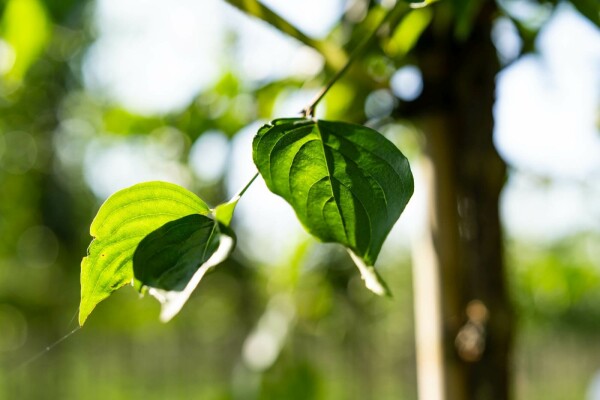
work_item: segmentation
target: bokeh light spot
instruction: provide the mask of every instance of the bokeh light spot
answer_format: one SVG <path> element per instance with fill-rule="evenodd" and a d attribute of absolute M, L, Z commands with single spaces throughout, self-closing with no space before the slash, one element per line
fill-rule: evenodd
<path fill-rule="evenodd" d="M 227 165 L 229 150 L 229 142 L 226 136 L 221 131 L 207 131 L 200 136 L 195 142 L 190 150 L 189 159 L 189 163 L 193 171 L 202 181 L 209 182 L 215 182 L 221 178 Z"/>
<path fill-rule="evenodd" d="M 508 18 L 502 17 L 495 20 L 492 30 L 492 39 L 497 50 L 500 61 L 505 64 L 517 58 L 519 55 L 523 44 L 518 31 L 514 23 Z"/>
<path fill-rule="evenodd" d="M 423 89 L 423 83 L 421 71 L 416 66 L 408 65 L 397 70 L 392 76 L 390 83 L 392 91 L 397 97 L 405 101 L 412 101 L 419 97 Z"/>
<path fill-rule="evenodd" d="M 380 89 L 372 92 L 368 96 L 365 102 L 365 113 L 368 118 L 383 118 L 389 116 L 395 107 L 396 101 L 392 95 L 389 91 L 384 89 Z"/>

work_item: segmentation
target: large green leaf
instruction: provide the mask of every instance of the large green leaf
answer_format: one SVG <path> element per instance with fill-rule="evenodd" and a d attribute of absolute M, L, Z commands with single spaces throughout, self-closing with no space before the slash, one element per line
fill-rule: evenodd
<path fill-rule="evenodd" d="M 368 286 L 376 292 L 385 294 L 386 290 L 372 268 L 386 237 L 404 209 L 413 192 L 413 180 L 408 161 L 394 145 L 379 133 L 367 127 L 345 123 L 296 118 L 276 120 L 260 129 L 253 143 L 253 157 L 259 171 L 271 191 L 283 197 L 292 206 L 301 222 L 310 233 L 324 241 L 344 244 L 354 255 L 355 261 L 361 261 L 365 264 L 359 266 Z"/>
<path fill-rule="evenodd" d="M 83 259 L 81 266 L 81 299 L 79 315 L 79 322 L 81 326 L 98 303 L 106 298 L 115 290 L 133 281 L 132 259 L 137 246 L 146 236 L 160 228 L 167 223 L 194 214 L 206 215 L 210 213 L 208 206 L 194 194 L 179 186 L 164 182 L 146 182 L 120 191 L 109 197 L 101 207 L 91 225 L 90 232 L 94 238 L 88 250 L 88 256 Z"/>
<path fill-rule="evenodd" d="M 221 262 L 228 256 L 234 245 L 233 235 L 229 229 L 206 216 L 198 214 L 193 214 L 188 216 L 169 222 L 145 237 L 138 245 L 133 256 L 133 271 L 136 281 L 143 287 L 147 287 L 150 294 L 158 299 L 162 303 L 161 320 L 165 322 L 169 320 L 178 313 L 207 271 L 214 266 Z"/>

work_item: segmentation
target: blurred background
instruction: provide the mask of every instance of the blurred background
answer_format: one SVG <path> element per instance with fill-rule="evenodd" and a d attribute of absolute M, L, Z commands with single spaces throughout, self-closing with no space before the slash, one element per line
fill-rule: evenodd
<path fill-rule="evenodd" d="M 414 276 L 419 237 L 428 230 L 427 137 L 412 108 L 427 90 L 418 52 L 430 29 L 443 31 L 449 23 L 447 0 L 403 14 L 363 54 L 346 77 L 334 86 L 316 112 L 319 117 L 368 124 L 383 133 L 409 157 L 415 178 L 415 195 L 386 242 L 376 265 L 394 293 L 391 299 L 377 297 L 365 289 L 351 260 L 339 246 L 318 243 L 304 232 L 290 208 L 257 180 L 240 202 L 233 222 L 239 245 L 231 258 L 206 277 L 178 316 L 168 324 L 158 322 L 159 303 L 148 297 L 141 300 L 132 287 L 123 288 L 98 306 L 83 329 L 45 351 L 77 326 L 80 263 L 90 241 L 89 226 L 100 204 L 115 191 L 146 180 L 167 180 L 191 189 L 213 206 L 229 199 L 256 172 L 251 159 L 251 139 L 260 125 L 276 117 L 297 116 L 333 72 L 340 68 L 360 39 L 373 30 L 394 1 L 344 0 L 289 2 L 203 0 L 78 1 L 6 0 L 0 1 L 0 399 L 417 399 Z M 499 201 L 507 295 L 516 320 L 509 367 L 515 399 L 600 399 L 600 30 L 588 18 L 599 13 L 595 1 L 589 1 L 587 20 L 572 3 L 504 0 L 495 6 L 490 34 L 497 60 L 493 141 L 508 170 Z M 468 54 L 477 63 L 480 53 Z M 456 41 L 465 40 L 459 28 Z"/>

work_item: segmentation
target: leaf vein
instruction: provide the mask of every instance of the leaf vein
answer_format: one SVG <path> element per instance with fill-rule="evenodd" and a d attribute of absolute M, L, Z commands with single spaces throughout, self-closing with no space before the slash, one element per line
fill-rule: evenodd
<path fill-rule="evenodd" d="M 330 183 L 331 193 L 333 198 L 340 217 L 346 238 L 347 242 L 350 242 L 348 235 L 347 225 L 343 213 L 342 215 L 339 199 L 336 198 L 333 188 L 332 181 L 333 174 L 327 156 L 326 152 L 325 143 L 323 139 L 320 127 L 316 123 L 315 125 L 316 129 L 320 138 L 321 146 L 323 153 L 324 160 L 328 173 Z"/>
<path fill-rule="evenodd" d="M 297 160 L 297 158 L 305 147 L 306 146 L 311 143 L 319 140 L 315 138 L 316 139 L 311 139 L 302 144 L 301 146 L 297 151 L 292 160 L 292 162 L 288 171 L 288 192 L 291 193 L 292 186 L 291 182 L 292 178 L 292 170 Z M 313 184 L 309 189 L 315 184 L 313 182 Z"/>
<path fill-rule="evenodd" d="M 106 236 L 114 234 L 127 225 L 132 221 L 143 218 L 148 218 L 157 216 L 162 215 L 170 215 L 178 217 L 182 217 L 181 214 L 177 213 L 165 212 L 158 212 L 156 213 L 151 213 L 140 215 L 126 219 L 125 219 L 114 229 L 101 236 Z M 193 214 L 188 214 L 191 215 Z"/>
<path fill-rule="evenodd" d="M 389 210 L 387 198 L 385 191 L 382 185 L 379 181 L 375 176 L 365 169 L 360 167 L 353 159 L 347 156 L 342 152 L 328 144 L 324 144 L 334 151 L 338 153 L 348 162 L 352 163 L 356 167 L 358 171 L 362 172 L 364 177 L 366 178 L 370 177 L 373 182 L 379 187 L 383 196 L 383 200 L 385 204 L 386 220 L 389 218 Z M 358 198 L 354 193 L 354 191 L 350 191 L 354 196 Z"/>
<path fill-rule="evenodd" d="M 354 192 L 351 187 L 349 187 L 337 178 L 334 176 L 331 177 L 332 180 L 336 180 L 339 184 L 348 190 L 352 195 L 358 202 L 362 208 L 365 213 L 367 220 L 369 224 L 369 241 L 366 249 L 370 249 L 371 244 L 373 237 L 373 230 L 372 228 L 373 224 L 371 220 L 371 217 L 367 209 L 361 200 Z M 343 217 L 342 215 L 342 219 L 343 221 Z"/>
<path fill-rule="evenodd" d="M 123 259 L 127 260 L 127 253 L 123 252 L 118 255 L 113 259 L 111 261 L 108 265 L 105 265 L 97 276 L 97 278 L 94 282 L 94 285 L 92 289 L 89 293 L 93 294 L 95 293 L 99 283 L 103 279 L 101 279 L 106 272 L 111 269 L 112 265 L 117 261 Z M 103 251 L 106 247 L 110 247 L 114 245 L 125 241 L 130 240 L 136 239 L 145 235 L 137 235 L 128 237 L 127 237 L 117 241 L 108 243 L 101 248 Z M 88 260 L 92 262 L 89 258 L 91 257 L 87 256 Z M 96 265 L 95 261 L 93 264 Z"/>
<path fill-rule="evenodd" d="M 311 131 L 310 126 L 306 126 L 304 125 L 299 127 L 298 127 L 291 130 L 285 133 L 278 138 L 276 140 L 273 144 L 273 145 L 269 151 L 268 158 L 269 168 L 269 172 L 272 177 L 272 164 L 273 152 L 275 148 L 276 148 L 280 141 L 290 134 L 292 132 L 297 131 L 304 128 L 309 128 L 309 131 Z M 270 133 L 276 133 L 271 131 L 264 135 L 265 136 Z"/>
<path fill-rule="evenodd" d="M 153 201 L 162 201 L 160 200 L 175 202 L 189 207 L 194 209 L 196 214 L 200 212 L 195 208 L 197 207 L 192 207 L 190 204 L 183 201 L 167 197 L 157 196 L 153 197 L 147 197 L 124 204 L 117 207 L 110 208 L 106 217 L 104 217 L 102 222 L 96 230 L 98 232 L 104 227 L 112 215 L 119 210 L 131 206 L 142 203 Z M 109 234 L 114 232 L 114 230 L 110 230 Z M 175 215 L 180 215 L 178 214 L 172 214 Z"/>

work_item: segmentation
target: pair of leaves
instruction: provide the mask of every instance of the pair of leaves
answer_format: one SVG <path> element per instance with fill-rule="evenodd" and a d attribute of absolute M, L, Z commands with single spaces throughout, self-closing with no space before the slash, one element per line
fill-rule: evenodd
<path fill-rule="evenodd" d="M 413 179 L 407 160 L 394 145 L 374 130 L 357 125 L 300 118 L 276 120 L 260 129 L 253 142 L 254 162 L 270 190 L 284 198 L 294 209 L 299 219 L 308 231 L 322 241 L 339 243 L 347 247 L 369 289 L 379 294 L 388 294 L 387 288 L 373 267 L 385 239 L 402 212 L 413 192 Z M 176 185 L 162 182 L 149 182 L 132 186 L 113 195 L 103 204 L 91 226 L 91 234 L 94 238 L 82 263 L 81 282 L 82 289 L 79 321 L 82 325 L 96 305 L 120 287 L 130 283 L 143 293 L 147 291 L 162 303 L 161 319 L 166 322 L 180 310 L 207 271 L 225 259 L 234 247 L 234 234 L 228 227 L 240 195 L 212 210 L 196 195 Z"/>

